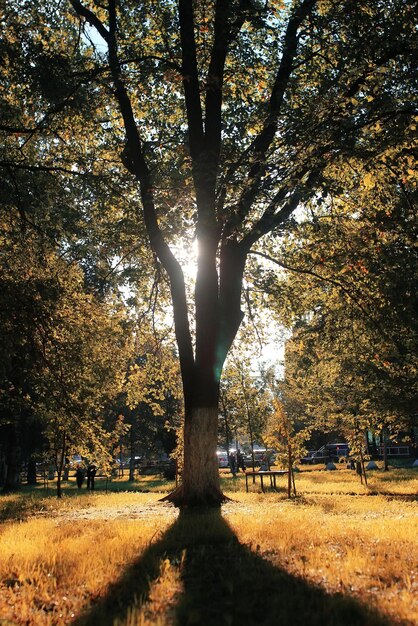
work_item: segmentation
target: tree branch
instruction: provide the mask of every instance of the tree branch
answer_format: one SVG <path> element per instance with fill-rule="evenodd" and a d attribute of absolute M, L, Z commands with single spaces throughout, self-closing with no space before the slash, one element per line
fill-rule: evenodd
<path fill-rule="evenodd" d="M 78 14 L 85 17 L 98 31 L 107 42 L 109 63 L 112 79 L 115 86 L 114 94 L 123 118 L 127 147 L 127 157 L 125 165 L 139 182 L 145 224 L 151 248 L 160 260 L 169 277 L 171 290 L 176 334 L 179 350 L 180 363 L 182 372 L 190 372 L 194 366 L 194 358 L 188 316 L 184 278 L 181 267 L 165 240 L 159 226 L 154 201 L 153 189 L 150 171 L 144 157 L 142 146 L 130 98 L 122 77 L 119 59 L 116 35 L 117 25 L 116 7 L 115 0 L 109 0 L 108 6 L 109 16 L 109 30 L 105 29 L 103 25 L 91 11 L 82 6 L 78 0 L 70 0 Z M 183 382 L 191 377 L 183 376 Z"/>
<path fill-rule="evenodd" d="M 297 52 L 298 36 L 298 31 L 303 22 L 316 4 L 316 0 L 304 0 L 295 10 L 288 23 L 284 39 L 283 53 L 280 64 L 271 93 L 269 104 L 270 112 L 263 129 L 254 141 L 251 149 L 256 155 L 259 160 L 263 159 L 275 136 L 277 125 L 277 121 L 288 83 L 293 70 L 294 60 Z M 250 170 L 249 175 L 252 179 L 260 166 L 257 160 Z"/>
<path fill-rule="evenodd" d="M 277 207 L 285 198 L 288 192 L 285 188 L 280 190 L 272 200 L 259 220 L 247 235 L 243 238 L 242 243 L 249 252 L 251 246 L 263 236 L 285 222 L 291 215 L 302 201 L 306 201 L 315 192 L 314 185 L 323 170 L 324 165 L 318 164 L 315 170 L 309 173 L 307 180 L 297 186 L 280 210 L 276 212 Z M 299 179 L 307 175 L 309 170 L 307 166 L 300 172 Z M 326 152 L 327 148 L 325 146 L 321 152 Z"/>
<path fill-rule="evenodd" d="M 305 274 L 311 276 L 319 281 L 326 282 L 335 286 L 343 292 L 358 308 L 363 314 L 372 324 L 382 337 L 394 344 L 401 354 L 402 350 L 394 338 L 387 335 L 386 331 L 382 327 L 374 318 L 372 314 L 366 309 L 357 297 L 358 296 L 353 295 L 352 291 L 339 281 L 322 275 L 312 270 L 301 268 L 297 268 L 289 265 L 267 254 L 257 251 L 249 251 L 249 253 L 263 258 L 289 271 L 296 273 Z"/>
<path fill-rule="evenodd" d="M 182 62 L 183 84 L 185 96 L 187 116 L 188 121 L 190 153 L 194 162 L 199 156 L 203 147 L 204 140 L 202 108 L 200 99 L 198 73 L 196 47 L 194 31 L 194 23 L 193 0 L 179 0 L 179 13 L 180 31 L 182 54 Z"/>
<path fill-rule="evenodd" d="M 206 115 L 205 124 L 205 134 L 207 151 L 211 158 L 215 158 L 217 166 L 218 165 L 221 143 L 221 121 L 222 93 L 224 78 L 225 65 L 228 49 L 231 42 L 231 38 L 236 36 L 244 22 L 244 15 L 242 14 L 236 18 L 233 25 L 234 29 L 233 33 L 231 32 L 232 26 L 229 22 L 230 14 L 230 0 L 217 0 L 215 9 L 214 32 L 214 41 L 209 66 L 206 84 L 206 94 L 205 111 Z"/>
<path fill-rule="evenodd" d="M 90 10 L 86 7 L 78 0 L 70 0 L 72 6 L 77 14 L 85 19 L 90 25 L 94 27 L 103 39 L 109 44 L 109 32 L 107 29 L 97 16 Z"/>
<path fill-rule="evenodd" d="M 5 124 L 0 124 L 0 131 L 8 132 L 8 133 L 20 135 L 21 134 L 31 134 L 37 131 L 38 127 L 29 128 L 17 126 L 9 126 Z"/>
<path fill-rule="evenodd" d="M 222 367 L 224 361 L 235 337 L 244 315 L 241 309 L 241 303 L 242 281 L 244 272 L 247 253 L 243 246 L 239 243 L 231 239 L 227 239 L 222 242 L 220 257 L 219 311 L 219 322 L 217 358 L 218 366 Z"/>
<path fill-rule="evenodd" d="M 68 169 L 63 167 L 57 166 L 41 166 L 29 165 L 21 162 L 5 161 L 0 161 L 0 167 L 3 167 L 13 169 L 21 169 L 29 171 L 38 172 L 46 172 L 51 174 L 56 173 L 61 173 L 68 174 L 74 176 L 90 177 L 94 178 L 94 175 L 86 172 L 82 172 Z"/>
<path fill-rule="evenodd" d="M 236 163 L 227 172 L 224 183 L 226 185 L 238 168 L 252 157 L 248 175 L 248 183 L 244 189 L 237 203 L 237 207 L 231 220 L 229 220 L 225 228 L 226 232 L 232 231 L 234 224 L 243 220 L 251 207 L 259 192 L 260 181 L 265 169 L 267 153 L 274 139 L 277 128 L 277 123 L 287 87 L 292 73 L 297 50 L 299 28 L 315 5 L 316 0 L 303 0 L 301 4 L 296 7 L 288 22 L 284 40 L 282 56 L 270 97 L 269 104 L 269 111 L 262 130 Z"/>

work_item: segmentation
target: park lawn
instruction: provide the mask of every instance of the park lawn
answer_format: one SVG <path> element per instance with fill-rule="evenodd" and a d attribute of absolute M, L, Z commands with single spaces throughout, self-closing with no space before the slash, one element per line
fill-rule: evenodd
<path fill-rule="evenodd" d="M 243 476 L 233 479 L 227 472 L 222 474 L 224 489 L 231 499 L 218 511 L 179 514 L 176 508 L 158 501 L 173 485 L 153 476 L 139 479 L 128 491 L 117 491 L 126 485 L 121 479 L 112 483 L 113 492 L 78 493 L 72 482 L 66 486 L 61 502 L 41 488 L 0 497 L 0 625 L 14 624 L 59 624 L 172 625 L 272 624 L 347 625 L 417 624 L 418 620 L 418 470 L 407 469 L 369 473 L 369 488 L 362 486 L 354 472 L 339 468 L 335 473 L 311 468 L 296 475 L 297 497 L 288 500 L 284 489 L 263 494 L 250 483 L 250 492 L 246 494 Z"/>

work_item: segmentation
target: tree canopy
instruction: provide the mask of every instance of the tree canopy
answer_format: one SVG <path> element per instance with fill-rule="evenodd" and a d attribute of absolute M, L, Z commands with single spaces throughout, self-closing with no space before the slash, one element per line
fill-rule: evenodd
<path fill-rule="evenodd" d="M 347 433 L 356 431 L 362 438 L 365 428 L 377 431 L 390 426 L 394 437 L 401 431 L 408 432 L 416 422 L 417 324 L 417 303 L 416 280 L 418 265 L 416 246 L 416 172 L 413 167 L 410 150 L 401 141 L 365 165 L 353 158 L 346 162 L 350 169 L 333 168 L 335 188 L 330 188 L 327 196 L 315 200 L 315 220 L 310 219 L 309 211 L 295 224 L 274 260 L 288 271 L 279 278 L 277 272 L 266 270 L 261 278 L 262 285 L 274 300 L 277 312 L 283 322 L 293 328 L 293 336 L 287 347 L 287 387 L 291 397 L 299 402 L 300 411 L 315 416 L 323 429 L 337 426 Z"/>

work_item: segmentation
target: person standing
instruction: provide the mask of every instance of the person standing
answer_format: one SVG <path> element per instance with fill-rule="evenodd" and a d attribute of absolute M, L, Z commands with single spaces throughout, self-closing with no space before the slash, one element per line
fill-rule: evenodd
<path fill-rule="evenodd" d="M 229 463 L 232 475 L 233 475 L 234 478 L 236 476 L 237 468 L 237 460 L 234 452 L 231 451 L 229 454 Z"/>
<path fill-rule="evenodd" d="M 81 489 L 82 485 L 84 481 L 84 472 L 80 465 L 77 465 L 76 471 L 75 475 L 78 489 Z"/>
<path fill-rule="evenodd" d="M 87 469 L 87 489 L 90 490 L 94 490 L 95 484 L 95 476 L 97 471 L 95 465 L 91 464 L 90 464 Z"/>
<path fill-rule="evenodd" d="M 261 460 L 260 469 L 260 471 L 269 471 L 269 466 L 267 453 L 265 454 L 264 454 Z"/>
<path fill-rule="evenodd" d="M 238 472 L 241 468 L 244 473 L 245 473 L 246 469 L 244 458 L 242 451 L 239 449 L 238 448 L 237 455 L 237 468 Z"/>

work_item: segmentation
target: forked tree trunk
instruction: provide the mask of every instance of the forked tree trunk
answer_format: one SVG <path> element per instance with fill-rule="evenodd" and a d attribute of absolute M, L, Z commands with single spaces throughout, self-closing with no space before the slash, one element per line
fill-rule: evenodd
<path fill-rule="evenodd" d="M 162 500 L 173 502 L 176 506 L 218 506 L 227 499 L 223 494 L 220 487 L 220 478 L 216 455 L 218 426 L 218 406 L 214 407 L 199 407 L 191 408 L 190 413 L 185 420 L 185 430 L 184 434 L 185 442 L 184 448 L 185 452 L 182 480 L 177 489 Z"/>

